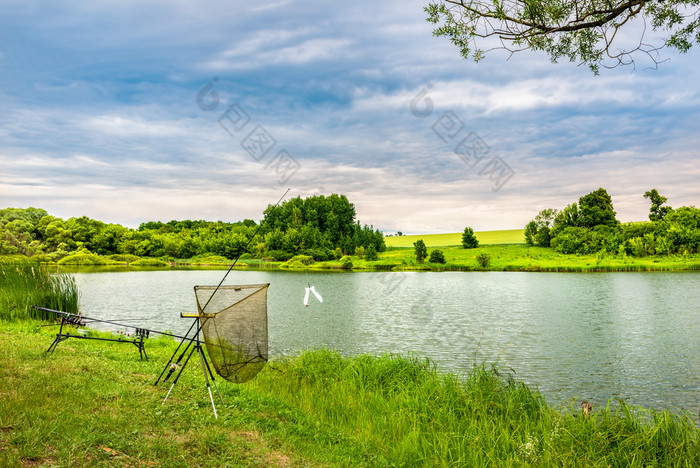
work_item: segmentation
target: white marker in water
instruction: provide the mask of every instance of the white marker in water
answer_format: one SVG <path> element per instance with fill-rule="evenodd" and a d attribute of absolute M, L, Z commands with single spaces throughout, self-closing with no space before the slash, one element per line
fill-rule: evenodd
<path fill-rule="evenodd" d="M 314 286 L 311 286 L 310 289 L 312 293 L 313 293 L 320 303 L 323 303 L 323 300 L 319 293 L 316 291 Z"/>
<path fill-rule="evenodd" d="M 323 300 L 319 293 L 316 291 L 314 286 L 310 286 L 305 288 L 304 304 L 307 308 L 309 305 L 309 294 L 311 291 L 321 304 Z"/>

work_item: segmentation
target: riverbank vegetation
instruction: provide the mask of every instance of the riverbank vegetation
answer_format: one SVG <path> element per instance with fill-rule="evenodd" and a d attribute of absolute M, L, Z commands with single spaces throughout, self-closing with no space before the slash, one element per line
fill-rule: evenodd
<path fill-rule="evenodd" d="M 73 277 L 69 274 L 53 271 L 48 267 L 21 257 L 0 257 L 0 320 L 9 320 L 35 318 L 39 319 L 52 317 L 47 317 L 47 313 L 30 308 L 32 305 L 75 313 L 78 312 L 79 291 Z"/>
<path fill-rule="evenodd" d="M 136 230 L 116 224 L 109 224 L 83 216 L 66 220 L 49 215 L 45 210 L 36 208 L 12 208 L 0 209 L 0 255 L 21 255 L 35 257 L 45 262 L 56 262 L 70 256 L 80 255 L 83 262 L 107 262 L 89 256 L 108 257 L 114 255 L 158 258 L 165 261 L 210 256 L 219 256 L 231 259 L 243 253 L 246 246 L 248 255 L 258 258 L 267 258 L 277 261 L 285 261 L 296 255 L 311 255 L 318 261 L 338 259 L 344 255 L 354 254 L 357 248 L 371 248 L 379 252 L 385 249 L 382 233 L 356 220 L 355 206 L 343 195 L 334 194 L 329 196 L 316 196 L 303 199 L 298 197 L 284 202 L 276 208 L 270 206 L 263 212 L 264 218 L 260 226 L 251 219 L 235 222 L 193 220 L 143 223 Z"/>
<path fill-rule="evenodd" d="M 522 271 L 545 272 L 604 272 L 627 271 L 669 271 L 700 270 L 700 254 L 682 254 L 639 257 L 601 252 L 593 254 L 562 254 L 550 248 L 525 245 L 484 245 L 471 249 L 465 249 L 460 246 L 434 248 L 426 243 L 427 256 L 422 263 L 417 261 L 414 248 L 390 248 L 374 257 L 362 256 L 343 256 L 339 260 L 317 261 L 309 255 L 297 255 L 286 261 L 277 261 L 267 258 L 257 259 L 245 254 L 237 261 L 237 268 L 313 270 L 392 271 L 421 270 L 426 271 Z M 61 269 L 67 271 L 79 271 L 84 267 L 119 270 L 130 268 L 228 268 L 233 260 L 218 256 L 207 256 L 191 259 L 182 259 L 168 262 L 160 262 L 154 259 L 126 262 L 103 257 L 93 263 L 71 263 L 71 257 L 61 263 Z"/>
<path fill-rule="evenodd" d="M 561 408 L 551 408 L 540 394 L 497 367 L 475 363 L 471 372 L 460 375 L 440 372 L 429 360 L 410 356 L 369 356 L 343 357 L 330 350 L 311 351 L 272 362 L 250 383 L 236 385 L 217 379 L 224 403 L 217 401 L 219 420 L 214 418 L 200 367 L 189 365 L 165 404 L 161 404 L 169 385 L 155 387 L 153 383 L 176 345 L 169 339 L 149 339 L 146 344 L 151 361 L 141 361 L 135 349 L 115 343 L 81 340 L 62 342 L 51 357 L 43 354 L 56 332 L 29 321 L 11 323 L 0 321 L 0 464 L 4 466 L 394 466 L 697 466 L 700 462 L 700 436 L 690 418 L 668 411 L 645 410 L 614 402 L 583 415 L 580 400 Z"/>
<path fill-rule="evenodd" d="M 601 188 L 582 197 L 577 201 L 560 210 L 551 208 L 543 210 L 525 227 L 525 239 L 528 244 L 551 248 L 557 252 L 565 254 L 593 254 L 622 255 L 635 257 L 662 256 L 672 254 L 696 254 L 700 252 L 700 210 L 692 206 L 685 206 L 675 209 L 665 205 L 667 199 L 653 189 L 644 194 L 644 198 L 650 200 L 651 204 L 648 222 L 628 223 L 621 223 L 617 220 L 611 198 L 605 189 Z"/>
<path fill-rule="evenodd" d="M 653 189 L 644 195 L 651 203 L 649 222 L 619 223 L 610 196 L 601 188 L 582 197 L 562 210 L 544 209 L 522 230 L 474 232 L 468 227 L 463 233 L 383 237 L 381 232 L 355 221 L 355 206 L 342 195 L 295 198 L 265 210 L 261 227 L 251 219 L 233 223 L 198 221 L 147 222 L 135 230 L 82 217 L 64 221 L 36 208 L 0 210 L 0 254 L 21 254 L 42 262 L 50 262 L 65 266 L 166 268 L 170 266 L 227 266 L 240 255 L 238 265 L 243 268 L 264 268 L 370 270 L 587 271 L 659 271 L 700 269 L 700 210 L 692 206 L 673 209 L 665 204 L 667 199 Z M 413 248 L 425 244 L 418 259 Z"/>

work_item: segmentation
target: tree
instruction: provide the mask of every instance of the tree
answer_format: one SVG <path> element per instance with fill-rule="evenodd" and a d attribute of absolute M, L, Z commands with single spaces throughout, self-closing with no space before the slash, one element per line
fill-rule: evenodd
<path fill-rule="evenodd" d="M 554 225 L 558 214 L 558 210 L 552 208 L 548 208 L 540 211 L 536 217 L 525 226 L 525 240 L 530 245 L 536 244 L 545 247 L 549 247 L 552 236 L 550 232 Z"/>
<path fill-rule="evenodd" d="M 472 228 L 470 227 L 466 227 L 462 235 L 462 245 L 464 249 L 470 248 L 474 248 L 478 247 L 479 243 L 476 237 Z"/>
<path fill-rule="evenodd" d="M 419 263 L 423 263 L 424 260 L 427 256 L 427 249 L 425 244 L 423 240 L 421 239 L 420 239 L 413 243 L 414 247 L 414 251 L 416 256 L 416 258 Z"/>
<path fill-rule="evenodd" d="M 568 205 L 555 216 L 554 222 L 554 226 L 558 228 L 562 228 L 571 226 L 575 227 L 580 225 L 580 213 L 579 208 L 577 203 L 573 203 Z"/>
<path fill-rule="evenodd" d="M 616 212 L 614 211 L 611 198 L 605 189 L 599 187 L 599 189 L 581 197 L 579 201 L 580 218 L 578 222 L 579 226 L 590 228 L 600 225 L 605 225 L 613 227 L 619 224 L 616 218 Z"/>
<path fill-rule="evenodd" d="M 373 244 L 370 244 L 366 249 L 365 251 L 364 258 L 366 261 L 376 261 L 378 258 L 378 254 L 376 249 Z"/>
<path fill-rule="evenodd" d="M 667 206 L 662 206 L 667 200 L 667 198 L 660 195 L 655 188 L 649 191 L 645 192 L 644 197 L 650 200 L 651 204 L 649 219 L 652 221 L 659 221 L 663 220 L 666 216 L 672 209 L 671 207 Z"/>
<path fill-rule="evenodd" d="M 534 245 L 537 233 L 538 227 L 536 222 L 532 219 L 525 227 L 524 234 L 526 243 L 529 245 Z"/>
<path fill-rule="evenodd" d="M 429 262 L 442 264 L 446 263 L 445 256 L 444 258 L 444 254 L 441 250 L 437 249 L 435 249 L 430 253 Z"/>
<path fill-rule="evenodd" d="M 669 46 L 685 54 L 694 43 L 700 41 L 700 18 L 697 11 L 697 0 L 579 0 L 573 1 L 543 0 L 473 0 L 469 1 L 445 0 L 432 2 L 424 8 L 428 16 L 427 21 L 435 25 L 434 35 L 446 37 L 457 47 L 464 58 L 479 62 L 490 50 L 503 49 L 513 54 L 527 49 L 545 51 L 554 63 L 563 58 L 586 65 L 597 75 L 601 65 L 606 68 L 634 64 L 635 56 L 648 56 L 655 64 L 659 63 L 659 49 Z M 648 23 L 653 31 L 664 32 L 668 35 L 655 44 L 648 44 L 644 38 Z M 645 24 L 631 44 L 620 43 L 636 28 L 635 21 L 639 17 Z"/>
<path fill-rule="evenodd" d="M 341 268 L 344 269 L 349 270 L 353 268 L 353 264 L 352 260 L 350 256 L 342 256 L 340 260 Z"/>
<path fill-rule="evenodd" d="M 379 230 L 374 230 L 372 226 L 363 226 L 355 219 L 355 208 L 345 195 L 332 194 L 328 197 L 321 195 L 304 199 L 297 197 L 284 202 L 276 207 L 271 205 L 265 210 L 262 233 L 269 251 L 286 252 L 289 258 L 303 251 L 317 259 L 334 256 L 334 249 L 339 248 L 346 253 L 356 252 L 359 247 L 366 249 L 372 244 L 378 253 L 387 249 L 383 235 Z M 269 233 L 281 232 L 284 241 L 280 243 L 278 236 Z M 254 223 L 250 226 L 243 222 L 243 226 L 254 229 Z"/>

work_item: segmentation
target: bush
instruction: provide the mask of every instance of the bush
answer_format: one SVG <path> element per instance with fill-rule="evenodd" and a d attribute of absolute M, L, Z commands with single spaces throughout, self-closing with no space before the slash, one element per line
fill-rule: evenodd
<path fill-rule="evenodd" d="M 295 258 L 289 260 L 285 262 L 280 265 L 280 268 L 301 269 L 305 269 L 307 265 L 305 265 L 295 257 Z"/>
<path fill-rule="evenodd" d="M 476 260 L 479 266 L 483 268 L 488 268 L 490 264 L 490 255 L 484 252 L 481 253 L 477 255 L 476 256 Z"/>
<path fill-rule="evenodd" d="M 555 251 L 566 254 L 581 253 L 586 253 L 588 250 L 588 243 L 591 237 L 591 231 L 585 228 L 569 226 L 557 234 L 551 241 L 551 246 Z"/>
<path fill-rule="evenodd" d="M 289 263 L 294 262 L 298 262 L 305 266 L 311 265 L 311 264 L 315 263 L 314 259 L 312 256 L 306 255 L 296 255 L 289 260 Z"/>
<path fill-rule="evenodd" d="M 341 268 L 348 270 L 353 268 L 353 264 L 352 259 L 350 256 L 343 256 L 340 260 Z"/>
<path fill-rule="evenodd" d="M 104 258 L 94 254 L 79 253 L 66 256 L 57 262 L 60 265 L 77 265 L 82 266 L 105 265 L 115 263 Z"/>
<path fill-rule="evenodd" d="M 324 261 L 336 258 L 334 252 L 329 249 L 317 248 L 319 249 L 304 249 L 300 254 L 312 257 L 313 261 Z"/>
<path fill-rule="evenodd" d="M 378 260 L 378 254 L 373 244 L 370 244 L 367 248 L 365 252 L 365 257 L 364 257 L 366 261 L 374 261 Z"/>
<path fill-rule="evenodd" d="M 429 262 L 434 263 L 444 264 L 446 261 L 444 255 L 444 254 L 441 250 L 435 249 L 431 252 L 429 259 Z"/>
<path fill-rule="evenodd" d="M 275 261 L 284 261 L 292 257 L 293 255 L 285 251 L 281 250 L 269 250 L 265 255 L 266 258 L 270 258 Z"/>
<path fill-rule="evenodd" d="M 625 249 L 627 253 L 633 256 L 638 257 L 642 257 L 646 255 L 647 251 L 645 244 L 643 239 L 639 237 L 635 237 L 625 241 Z"/>
<path fill-rule="evenodd" d="M 142 259 L 132 262 L 129 266 L 144 267 L 142 266 L 155 267 L 167 267 L 170 265 L 166 262 L 158 259 L 150 258 Z"/>
<path fill-rule="evenodd" d="M 112 254 L 114 255 L 110 255 L 106 258 L 115 262 L 123 263 L 127 263 L 127 264 L 131 263 L 140 259 L 138 256 L 130 254 Z"/>
<path fill-rule="evenodd" d="M 227 264 L 231 262 L 228 259 L 222 256 L 218 255 L 208 254 L 203 255 L 192 258 L 192 262 L 194 264 Z"/>
<path fill-rule="evenodd" d="M 333 253 L 336 260 L 339 260 L 343 255 L 342 250 L 338 247 L 336 247 Z"/>

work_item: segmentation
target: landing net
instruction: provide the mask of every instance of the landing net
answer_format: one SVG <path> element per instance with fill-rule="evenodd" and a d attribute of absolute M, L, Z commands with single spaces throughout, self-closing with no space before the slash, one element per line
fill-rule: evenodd
<path fill-rule="evenodd" d="M 268 359 L 267 294 L 269 283 L 253 285 L 221 286 L 194 286 L 201 327 L 210 359 L 217 373 L 228 381 L 240 383 L 250 380 L 263 368 Z"/>

